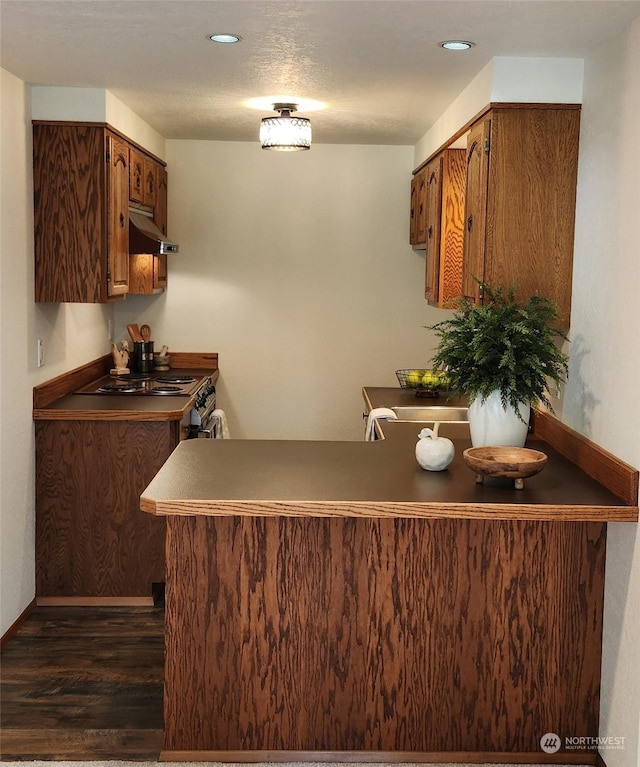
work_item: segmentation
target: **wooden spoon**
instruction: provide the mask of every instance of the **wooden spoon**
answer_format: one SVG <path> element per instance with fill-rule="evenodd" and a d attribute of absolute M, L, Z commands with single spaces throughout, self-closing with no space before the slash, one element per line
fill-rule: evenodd
<path fill-rule="evenodd" d="M 143 342 L 148 343 L 151 339 L 151 327 L 147 324 L 143 324 L 140 328 L 140 332 Z"/>
<path fill-rule="evenodd" d="M 134 343 L 138 343 L 144 340 L 139 329 L 137 324 L 130 324 L 126 326 L 131 338 Z"/>

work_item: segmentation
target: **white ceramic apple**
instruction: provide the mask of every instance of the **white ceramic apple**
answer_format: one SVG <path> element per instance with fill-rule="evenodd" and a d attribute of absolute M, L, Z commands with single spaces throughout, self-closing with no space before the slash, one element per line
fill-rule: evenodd
<path fill-rule="evenodd" d="M 434 422 L 434 429 L 424 428 L 419 433 L 419 440 L 416 445 L 415 452 L 416 458 L 419 464 L 423 469 L 431 471 L 441 471 L 447 468 L 453 460 L 455 449 L 452 441 L 446 438 L 438 436 L 440 422 Z"/>

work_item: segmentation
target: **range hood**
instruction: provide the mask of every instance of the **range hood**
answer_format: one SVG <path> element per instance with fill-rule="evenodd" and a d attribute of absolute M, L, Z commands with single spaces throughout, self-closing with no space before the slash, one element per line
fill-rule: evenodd
<path fill-rule="evenodd" d="M 158 255 L 179 253 L 178 245 L 169 241 L 153 222 L 151 216 L 139 210 L 129 208 L 129 254 L 153 254 Z"/>

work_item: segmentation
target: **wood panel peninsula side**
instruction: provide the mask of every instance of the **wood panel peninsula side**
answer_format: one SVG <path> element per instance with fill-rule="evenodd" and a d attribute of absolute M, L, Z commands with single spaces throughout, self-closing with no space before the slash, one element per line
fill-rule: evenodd
<path fill-rule="evenodd" d="M 638 472 L 541 413 L 530 441 L 550 456 L 545 470 L 518 491 L 501 479 L 478 485 L 461 458 L 469 439 L 457 426 L 441 426 L 453 436 L 457 455 L 447 472 L 424 472 L 413 456 L 420 424 L 384 423 L 382 440 L 371 442 L 196 440 L 180 444 L 140 498 L 142 510 L 167 519 L 165 731 L 162 759 L 193 761 L 410 761 L 596 764 L 596 751 L 571 749 L 568 739 L 598 736 L 602 616 L 607 523 L 638 520 Z M 399 389 L 365 388 L 366 407 L 401 405 L 406 394 Z M 564 746 L 549 756 L 541 750 L 541 736 L 557 732 Z"/>

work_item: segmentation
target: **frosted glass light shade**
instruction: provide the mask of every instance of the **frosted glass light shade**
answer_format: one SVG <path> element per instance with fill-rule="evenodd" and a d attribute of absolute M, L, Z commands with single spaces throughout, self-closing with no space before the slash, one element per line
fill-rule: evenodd
<path fill-rule="evenodd" d="M 311 123 L 309 119 L 300 117 L 293 117 L 285 111 L 279 117 L 265 117 L 261 121 L 259 138 L 263 149 L 267 149 L 279 151 L 297 151 L 310 149 L 312 137 Z"/>

